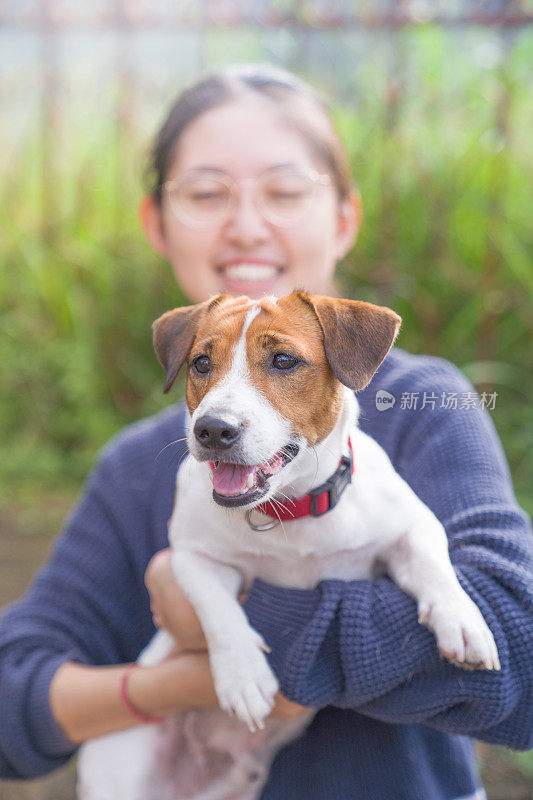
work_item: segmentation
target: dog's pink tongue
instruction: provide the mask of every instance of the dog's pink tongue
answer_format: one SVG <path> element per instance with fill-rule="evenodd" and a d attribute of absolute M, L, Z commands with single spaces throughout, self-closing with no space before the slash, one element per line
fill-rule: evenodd
<path fill-rule="evenodd" d="M 220 462 L 213 473 L 213 482 L 215 491 L 219 494 L 224 495 L 238 495 L 244 493 L 247 488 L 248 475 L 253 472 L 254 468 L 248 465 L 242 465 Z"/>

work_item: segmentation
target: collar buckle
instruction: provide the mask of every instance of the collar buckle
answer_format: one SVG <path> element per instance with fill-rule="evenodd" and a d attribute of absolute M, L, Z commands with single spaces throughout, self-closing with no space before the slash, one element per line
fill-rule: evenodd
<path fill-rule="evenodd" d="M 310 498 L 310 514 L 315 517 L 319 517 L 328 511 L 336 505 L 342 493 L 346 487 L 351 481 L 352 471 L 352 459 L 351 455 L 341 457 L 341 462 L 335 473 L 324 483 L 309 492 Z M 318 511 L 317 502 L 317 498 L 325 492 L 327 492 L 328 504 L 326 508 Z"/>

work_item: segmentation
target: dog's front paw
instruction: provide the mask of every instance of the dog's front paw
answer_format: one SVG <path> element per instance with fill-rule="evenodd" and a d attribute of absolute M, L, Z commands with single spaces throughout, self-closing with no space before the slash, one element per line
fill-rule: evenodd
<path fill-rule="evenodd" d="M 265 720 L 273 708 L 275 696 L 279 687 L 278 682 L 272 671 L 264 654 L 269 650 L 262 637 L 254 630 L 238 641 L 233 641 L 230 647 L 211 654 L 210 659 L 216 692 L 221 708 L 231 714 L 235 713 L 253 732 L 258 728 L 264 728 Z"/>
<path fill-rule="evenodd" d="M 429 602 L 420 601 L 418 608 L 419 622 L 425 625 L 434 632 L 441 654 L 447 659 L 458 666 L 467 669 L 501 670 L 497 648 L 492 634 L 478 608 L 466 593 L 462 592 L 453 598 Z"/>

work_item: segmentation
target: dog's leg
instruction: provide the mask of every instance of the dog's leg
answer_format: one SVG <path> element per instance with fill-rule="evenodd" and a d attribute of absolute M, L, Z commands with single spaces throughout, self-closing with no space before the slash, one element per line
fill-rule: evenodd
<path fill-rule="evenodd" d="M 172 553 L 172 566 L 178 584 L 195 609 L 201 624 L 207 643 L 215 688 L 221 708 L 229 713 L 235 713 L 254 731 L 256 727 L 263 728 L 265 719 L 271 711 L 278 688 L 278 683 L 264 655 L 268 648 L 263 639 L 250 625 L 238 601 L 238 595 L 242 580 L 240 573 L 234 568 L 212 561 L 206 556 L 180 548 Z"/>
<path fill-rule="evenodd" d="M 449 557 L 447 537 L 444 528 L 428 509 L 397 542 L 385 554 L 387 571 L 400 587 L 417 601 L 419 621 L 434 632 L 441 654 L 456 665 L 466 668 L 500 669 L 497 649 L 493 636 L 477 606 L 460 586 Z"/>

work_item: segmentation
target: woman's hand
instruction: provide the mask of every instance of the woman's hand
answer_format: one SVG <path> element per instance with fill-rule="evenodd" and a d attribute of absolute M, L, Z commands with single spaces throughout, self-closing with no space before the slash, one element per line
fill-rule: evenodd
<path fill-rule="evenodd" d="M 155 626 L 169 631 L 176 641 L 176 649 L 169 655 L 170 659 L 184 653 L 199 653 L 197 658 L 182 659 L 182 668 L 184 673 L 196 671 L 195 692 L 194 704 L 205 706 L 213 704 L 213 686 L 207 656 L 200 656 L 200 652 L 207 649 L 205 638 L 198 618 L 193 607 L 181 591 L 175 580 L 171 565 L 171 550 L 167 548 L 154 555 L 146 569 L 145 582 L 150 595 L 152 612 Z M 279 719 L 293 720 L 309 709 L 285 698 L 282 694 L 277 693 L 272 716 Z"/>
<path fill-rule="evenodd" d="M 206 650 L 206 641 L 198 618 L 193 607 L 181 591 L 175 580 L 171 565 L 171 552 L 169 547 L 155 554 L 149 563 L 145 575 L 145 583 L 150 595 L 151 607 L 155 627 L 167 630 L 175 639 L 178 652 L 185 652 Z"/>
<path fill-rule="evenodd" d="M 272 717 L 279 719 L 289 721 L 297 718 L 309 710 L 309 708 L 289 700 L 285 696 L 278 692 L 275 698 L 275 704 L 271 714 Z"/>
<path fill-rule="evenodd" d="M 121 684 L 126 666 L 101 666 L 95 667 L 66 662 L 56 671 L 50 686 L 50 703 L 53 714 L 64 735 L 76 745 L 91 738 L 138 725 L 138 720 L 125 705 L 121 697 Z M 204 651 L 186 653 L 170 656 L 158 665 L 141 666 L 130 674 L 127 685 L 129 700 L 138 711 L 146 715 L 161 718 L 191 708 L 215 708 L 218 703 L 210 671 L 208 654 Z M 272 716 L 290 721 L 306 710 L 278 694 Z"/>
<path fill-rule="evenodd" d="M 209 664 L 208 652 L 185 652 L 177 653 L 173 651 L 160 665 L 135 671 L 130 677 L 129 686 L 130 698 L 136 707 L 144 713 L 161 717 L 188 708 L 209 708 L 216 707 L 218 703 Z M 289 721 L 298 717 L 309 709 L 285 698 L 282 694 L 278 693 L 275 699 L 275 704 L 271 714 L 275 718 Z"/>

